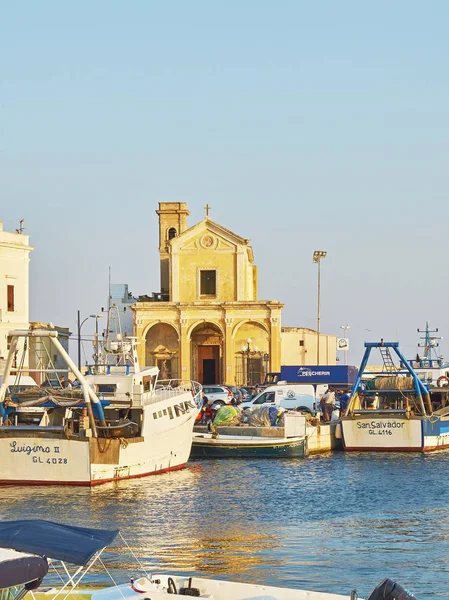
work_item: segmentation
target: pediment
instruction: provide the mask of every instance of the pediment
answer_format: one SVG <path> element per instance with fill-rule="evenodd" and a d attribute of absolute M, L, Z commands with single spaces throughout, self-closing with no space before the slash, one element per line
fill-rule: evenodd
<path fill-rule="evenodd" d="M 179 236 L 170 242 L 174 251 L 191 250 L 208 250 L 219 249 L 223 250 L 230 249 L 234 250 L 239 246 L 248 246 L 249 240 L 241 237 L 211 220 L 207 218 L 185 231 Z"/>
<path fill-rule="evenodd" d="M 211 232 L 205 231 L 205 232 L 191 239 L 177 245 L 177 250 L 180 252 L 187 251 L 213 251 L 217 250 L 222 251 L 227 251 L 236 252 L 237 245 L 223 238 L 222 238 Z"/>

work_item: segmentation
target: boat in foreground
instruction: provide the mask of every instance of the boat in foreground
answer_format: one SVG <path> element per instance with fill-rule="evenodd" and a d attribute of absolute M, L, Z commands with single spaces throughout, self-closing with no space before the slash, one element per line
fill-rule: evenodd
<path fill-rule="evenodd" d="M 355 589 L 345 595 L 262 585 L 247 584 L 243 583 L 168 574 L 149 574 L 137 579 L 131 577 L 126 584 L 116 585 L 109 568 L 102 561 L 101 556 L 105 549 L 119 536 L 127 548 L 131 549 L 118 530 L 103 530 L 69 526 L 42 520 L 20 520 L 0 523 L 0 547 L 19 552 L 33 553 L 41 562 L 50 559 L 63 584 L 61 588 L 46 596 L 54 600 L 59 597 L 63 600 L 79 587 L 81 581 L 97 562 L 101 563 L 115 586 L 101 589 L 92 593 L 92 600 L 136 600 L 140 598 L 155 600 L 167 600 L 175 595 L 205 598 L 212 600 L 354 600 L 358 597 Z M 412 595 L 404 590 L 399 584 L 387 579 L 376 588 L 367 600 L 416 600 Z M 46 573 L 46 564 L 41 565 L 40 578 Z M 142 571 L 144 566 L 138 561 L 138 565 Z"/>
<path fill-rule="evenodd" d="M 217 432 L 209 433 L 194 432 L 192 445 L 191 458 L 294 458 L 308 456 L 308 451 L 306 429 L 306 419 L 305 415 L 293 412 L 284 414 L 284 427 L 275 428 L 284 435 L 272 435 L 272 428 L 266 427 L 242 427 L 222 428 L 226 432 L 230 430 L 231 434 Z"/>
<path fill-rule="evenodd" d="M 341 431 L 344 449 L 348 451 L 393 452 L 427 452 L 449 448 L 449 391 L 442 389 L 429 389 L 423 382 L 399 349 L 399 342 L 381 342 L 365 342 L 365 352 L 357 378 L 353 388 L 346 413 L 341 418 Z M 372 350 L 379 350 L 384 364 L 381 372 L 365 371 Z"/>
<path fill-rule="evenodd" d="M 27 592 L 37 588 L 41 583 L 48 571 L 48 562 L 44 557 L 27 554 L 9 549 L 0 548 L 0 600 L 20 600 Z"/>
<path fill-rule="evenodd" d="M 161 473 L 185 467 L 191 450 L 193 426 L 201 405 L 201 385 L 195 382 L 178 380 L 158 381 L 158 367 L 139 367 L 135 338 L 119 339 L 110 343 L 98 361 L 83 376 L 59 341 L 55 330 L 10 331 L 11 344 L 0 389 L 0 484 L 53 485 L 57 484 L 93 486 L 107 482 Z M 36 338 L 35 343 L 48 344 L 52 353 L 61 355 L 67 364 L 65 376 L 71 371 L 79 384 L 78 389 L 60 389 L 49 387 L 21 385 L 21 376 L 35 371 L 24 367 L 13 370 L 19 338 L 31 338 Z M 14 385 L 9 385 L 12 371 L 15 379 Z M 44 369 L 35 369 L 41 377 Z"/>

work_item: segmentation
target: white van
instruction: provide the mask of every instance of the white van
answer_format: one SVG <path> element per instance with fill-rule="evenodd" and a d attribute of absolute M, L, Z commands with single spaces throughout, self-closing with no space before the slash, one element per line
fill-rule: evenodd
<path fill-rule="evenodd" d="M 241 404 L 241 408 L 245 410 L 250 408 L 271 406 L 276 405 L 288 409 L 297 410 L 309 413 L 315 415 L 317 411 L 317 403 L 315 395 L 315 389 L 313 385 L 305 384 L 301 384 L 281 385 L 269 386 L 253 399 L 245 401 Z"/>

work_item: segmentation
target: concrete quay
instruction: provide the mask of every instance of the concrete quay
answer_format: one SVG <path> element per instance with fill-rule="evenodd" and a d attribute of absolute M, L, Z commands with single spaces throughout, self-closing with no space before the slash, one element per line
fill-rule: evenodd
<path fill-rule="evenodd" d="M 338 422 L 322 423 L 315 425 L 307 424 L 306 431 L 309 454 L 317 454 L 341 450 L 343 449 L 341 439 L 336 438 L 336 426 Z M 284 427 L 257 427 L 242 425 L 240 426 L 224 426 L 215 428 L 219 435 L 245 436 L 266 437 L 284 437 Z M 207 426 L 195 426 L 194 431 L 200 433 L 207 433 Z"/>

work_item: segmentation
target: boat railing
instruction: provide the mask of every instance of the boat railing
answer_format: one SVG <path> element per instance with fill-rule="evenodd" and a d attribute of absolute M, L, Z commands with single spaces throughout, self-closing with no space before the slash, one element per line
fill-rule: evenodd
<path fill-rule="evenodd" d="M 191 380 L 173 379 L 167 380 L 158 380 L 151 402 L 157 402 L 163 399 L 174 397 L 190 392 L 194 400 L 197 407 L 200 408 L 202 404 L 202 396 L 201 398 L 202 385 L 197 382 Z"/>
<path fill-rule="evenodd" d="M 381 414 L 390 415 L 403 415 L 407 413 L 407 409 L 396 409 L 380 408 L 375 409 L 354 409 L 353 414 L 356 415 L 376 415 Z"/>

